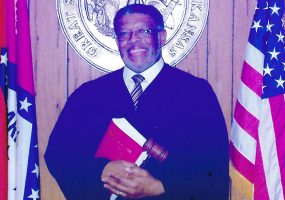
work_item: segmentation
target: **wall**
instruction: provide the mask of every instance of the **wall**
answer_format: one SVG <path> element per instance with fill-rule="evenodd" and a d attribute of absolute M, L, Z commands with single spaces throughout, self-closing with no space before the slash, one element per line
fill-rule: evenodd
<path fill-rule="evenodd" d="M 40 158 L 41 176 L 41 198 L 44 200 L 55 200 L 64 198 L 54 179 L 49 173 L 46 167 L 43 157 L 47 144 L 50 133 L 69 95 L 84 82 L 97 78 L 105 74 L 91 67 L 78 56 L 67 43 L 62 33 L 57 19 L 56 10 L 56 4 L 55 0 L 49 1 L 44 1 L 30 0 L 30 19 L 34 69 L 35 86 L 37 92 L 36 96 Z M 210 5 L 208 21 L 202 36 L 195 48 L 177 67 L 187 72 L 206 79 L 210 82 L 219 100 L 226 119 L 227 125 L 229 131 L 233 113 L 245 47 L 249 31 L 256 1 L 252 0 L 211 0 Z M 251 189 L 232 169 L 231 173 L 235 182 L 232 193 L 232 199 L 250 199 Z"/>

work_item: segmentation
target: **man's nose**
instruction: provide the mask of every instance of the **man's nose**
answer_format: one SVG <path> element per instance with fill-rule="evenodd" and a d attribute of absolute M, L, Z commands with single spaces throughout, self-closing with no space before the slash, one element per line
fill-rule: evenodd
<path fill-rule="evenodd" d="M 129 39 L 129 41 L 134 42 L 138 41 L 139 39 L 138 35 L 137 37 L 137 32 L 134 31 L 133 33 L 132 31 Z"/>

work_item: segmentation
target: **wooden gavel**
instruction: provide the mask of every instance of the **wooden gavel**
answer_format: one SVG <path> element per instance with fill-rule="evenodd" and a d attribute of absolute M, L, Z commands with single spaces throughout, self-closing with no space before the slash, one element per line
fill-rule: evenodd
<path fill-rule="evenodd" d="M 166 150 L 162 147 L 156 143 L 155 143 L 153 139 L 148 139 L 150 140 L 147 140 L 143 146 L 143 149 L 147 152 L 149 156 L 153 157 L 159 161 L 162 162 L 166 159 L 168 155 L 168 151 Z"/>

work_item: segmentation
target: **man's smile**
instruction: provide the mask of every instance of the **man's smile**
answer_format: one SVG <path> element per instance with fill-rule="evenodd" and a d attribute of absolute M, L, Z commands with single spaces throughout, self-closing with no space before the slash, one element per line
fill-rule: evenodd
<path fill-rule="evenodd" d="M 146 50 L 145 48 L 133 48 L 129 50 L 129 53 L 131 56 L 135 56 L 143 54 L 147 51 Z"/>

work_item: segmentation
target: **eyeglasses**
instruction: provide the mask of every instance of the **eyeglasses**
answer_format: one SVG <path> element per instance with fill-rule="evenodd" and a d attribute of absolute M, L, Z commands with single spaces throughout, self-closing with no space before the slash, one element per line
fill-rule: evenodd
<path fill-rule="evenodd" d="M 139 29 L 135 31 L 125 32 L 118 32 L 116 35 L 118 40 L 121 41 L 125 41 L 129 40 L 132 36 L 134 34 L 138 39 L 149 38 L 155 33 L 161 31 L 158 29 Z"/>

